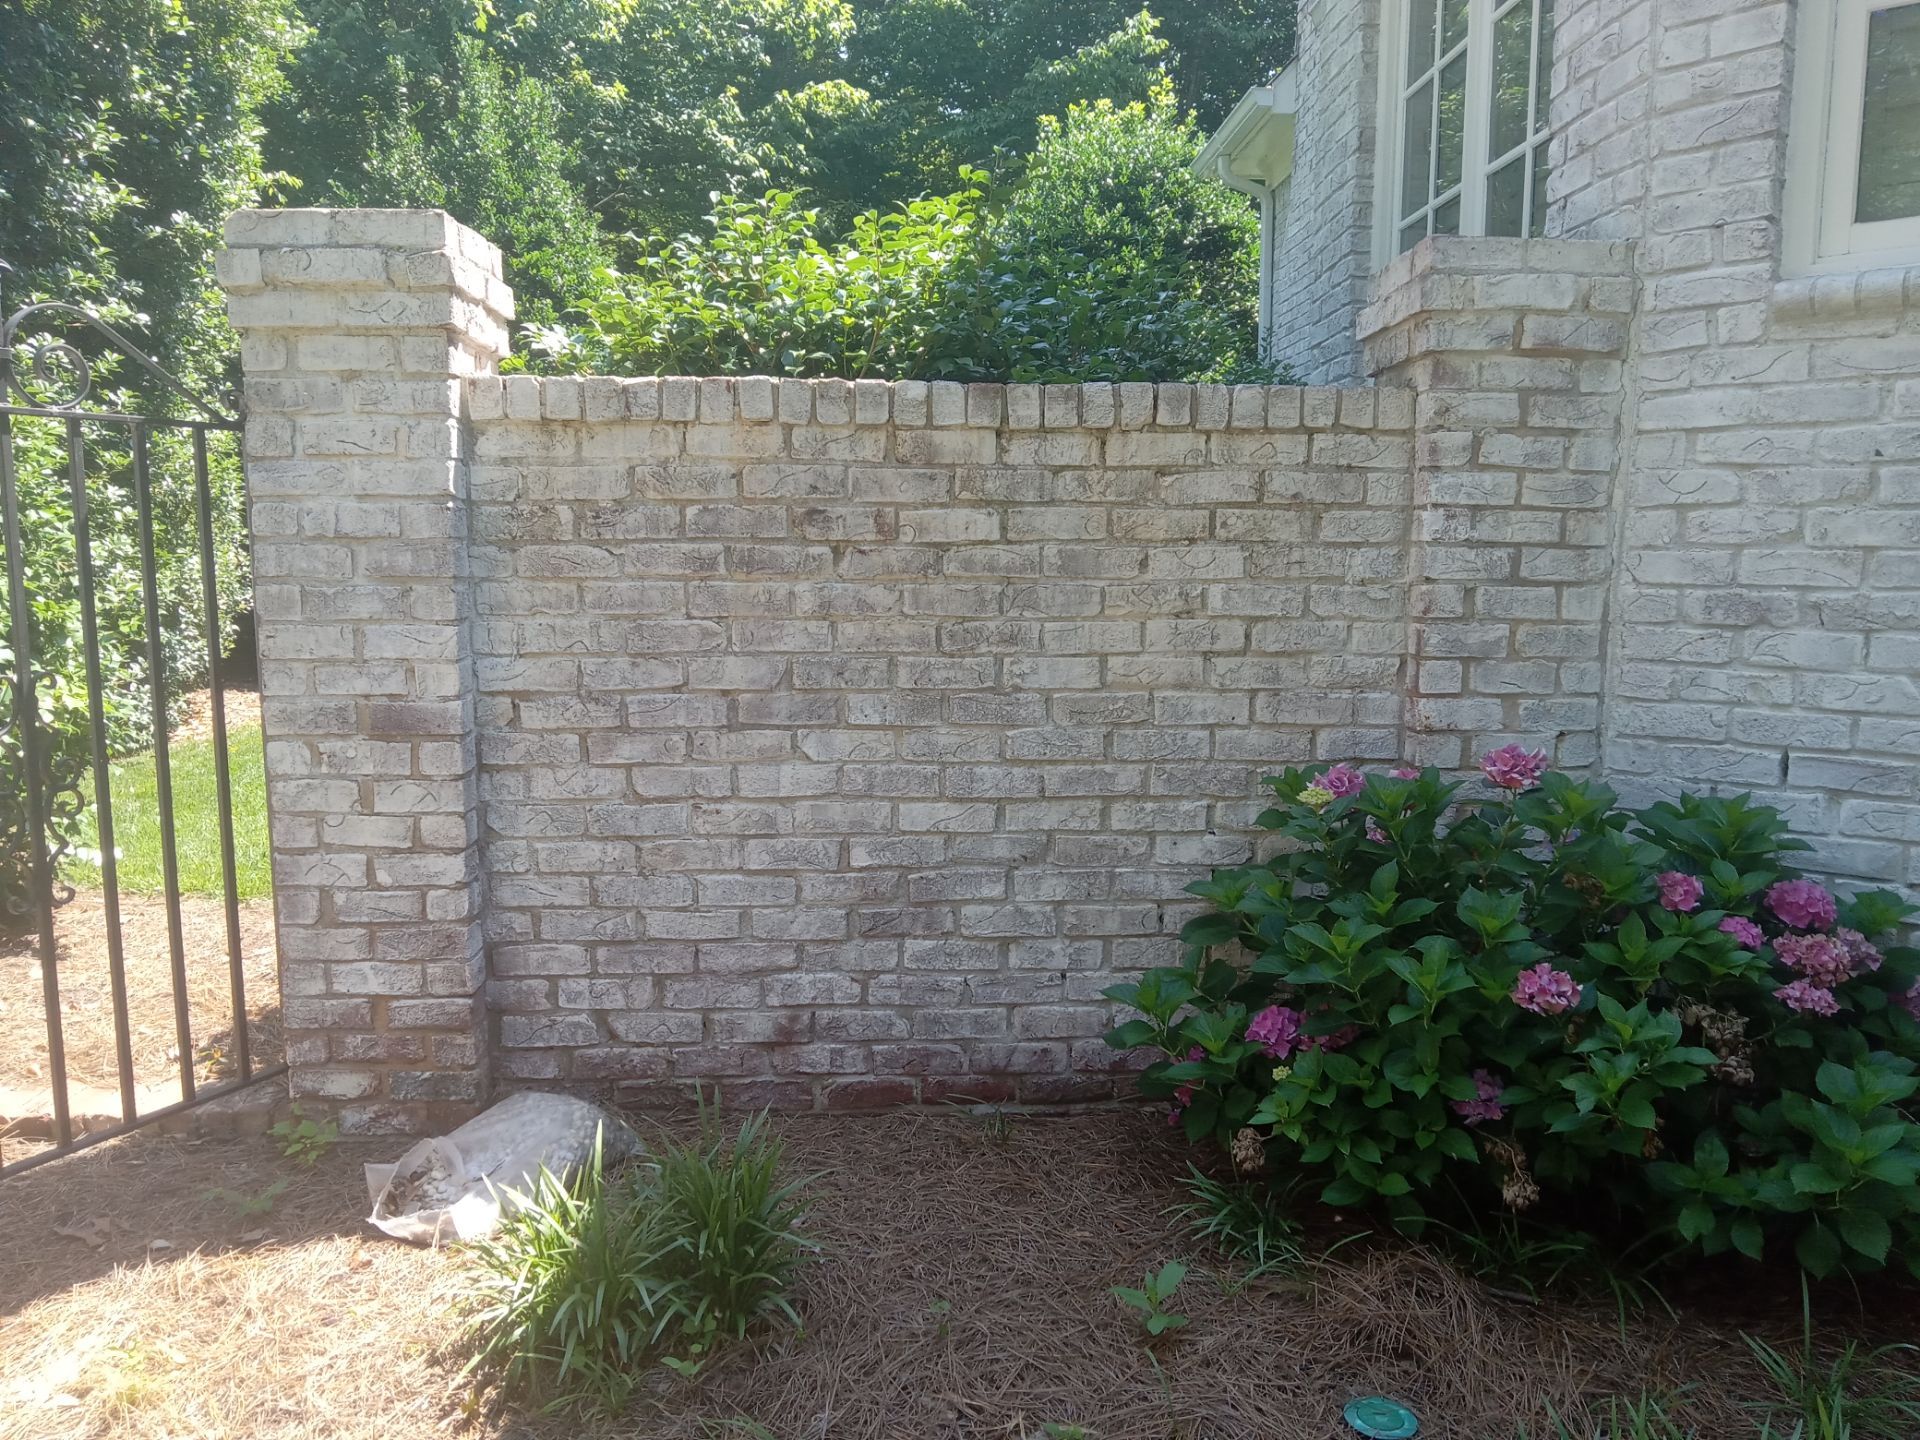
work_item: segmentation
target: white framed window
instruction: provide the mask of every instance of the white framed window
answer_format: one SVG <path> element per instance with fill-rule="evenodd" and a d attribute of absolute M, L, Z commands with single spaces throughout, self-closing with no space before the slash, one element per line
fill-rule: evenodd
<path fill-rule="evenodd" d="M 1786 269 L 1803 273 L 1920 263 L 1920 0 L 1803 0 L 1794 81 L 1784 239 Z"/>
<path fill-rule="evenodd" d="M 1553 0 L 1388 0 L 1384 13 L 1379 194 L 1376 205 L 1376 260 L 1381 264 L 1431 234 L 1542 235 L 1545 219 Z"/>

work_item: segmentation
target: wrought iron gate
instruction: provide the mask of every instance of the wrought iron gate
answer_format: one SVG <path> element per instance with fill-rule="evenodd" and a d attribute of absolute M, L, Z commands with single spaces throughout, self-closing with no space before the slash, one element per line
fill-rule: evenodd
<path fill-rule="evenodd" d="M 0 685 L 11 692 L 0 718 L 0 868 L 11 927 L 26 931 L 38 960 L 51 1105 L 44 1146 L 10 1164 L 0 1152 L 2 1178 L 284 1072 L 284 1065 L 261 1066 L 252 1046 L 243 957 L 209 442 L 223 445 L 220 464 L 238 466 L 239 418 L 190 390 L 102 318 L 79 305 L 45 301 L 24 305 L 0 324 L 0 513 L 4 517 L 6 670 Z M 179 594 L 161 595 L 160 566 L 190 599 L 195 559 L 205 651 L 231 1029 L 230 1076 L 210 1085 L 197 1079 L 170 750 L 168 624 L 178 640 Z M 136 1079 L 110 777 L 110 720 L 124 735 L 128 722 L 125 686 L 109 702 L 103 666 L 110 653 L 145 692 L 140 740 L 150 738 L 179 1099 L 143 1109 Z M 72 842 L 72 819 L 90 804 L 100 888 L 119 1112 L 116 1122 L 82 1127 L 71 1106 L 56 911 L 73 894 L 59 870 Z M 130 524 L 134 543 L 118 562 L 138 564 L 138 591 L 113 637 L 103 633 L 96 568 L 99 531 L 109 521 L 122 541 Z M 166 534 L 188 543 L 161 548 L 155 513 L 155 444 L 168 450 L 181 500 L 190 485 L 192 506 Z M 83 648 L 84 706 L 75 703 L 72 666 L 63 674 L 46 661 L 54 611 Z M 103 451 L 113 457 L 116 512 L 105 516 L 90 491 L 89 463 Z M 65 470 L 63 510 L 23 509 L 23 477 L 58 497 L 57 467 Z M 47 582 L 47 533 L 65 523 L 58 554 L 72 553 L 72 575 Z M 96 382 L 131 363 L 139 387 L 96 399 Z M 142 391 L 160 403 L 125 409 L 120 402 Z M 67 724 L 52 706 L 62 696 Z M 65 463 L 47 463 L 51 446 Z M 0 262 L 0 286 L 11 272 Z M 24 462 L 21 444 L 35 442 Z"/>

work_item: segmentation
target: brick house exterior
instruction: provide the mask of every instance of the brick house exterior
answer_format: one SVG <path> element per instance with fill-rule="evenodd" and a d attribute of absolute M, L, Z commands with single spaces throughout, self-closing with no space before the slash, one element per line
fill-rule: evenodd
<path fill-rule="evenodd" d="M 1298 73 L 1251 96 L 1204 156 L 1266 207 L 1269 342 L 1306 386 L 978 384 L 499 375 L 512 303 L 494 247 L 436 211 L 246 211 L 231 218 L 220 272 L 242 343 L 272 837 L 292 1090 L 361 1131 L 436 1126 L 511 1084 L 597 1085 L 647 1099 L 718 1081 L 732 1100 L 801 1105 L 1104 1098 L 1121 1085 L 1102 989 L 1174 954 L 1192 879 L 1255 854 L 1260 775 L 1304 761 L 1413 761 L 1468 771 L 1481 750 L 1517 740 L 1642 802 L 1680 787 L 1754 790 L 1783 808 L 1841 882 L 1920 884 L 1920 257 L 1900 250 L 1919 147 L 1847 145 L 1834 116 L 1873 133 L 1917 123 L 1899 60 L 1920 1 L 1559 0 L 1552 49 L 1540 44 L 1554 0 L 1304 0 Z M 1421 183 L 1380 169 L 1380 136 L 1408 152 L 1407 110 L 1428 103 Z"/>

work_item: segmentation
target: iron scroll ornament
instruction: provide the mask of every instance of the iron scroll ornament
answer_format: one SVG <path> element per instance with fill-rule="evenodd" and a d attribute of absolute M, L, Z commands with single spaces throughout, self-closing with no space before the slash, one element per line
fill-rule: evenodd
<path fill-rule="evenodd" d="M 118 351 L 215 424 L 235 425 L 235 418 L 210 405 L 184 383 L 144 353 L 116 328 L 88 309 L 61 300 L 29 303 L 0 322 L 0 402 L 11 392 L 30 406 L 44 410 L 77 412 L 93 391 L 93 369 L 84 352 L 69 340 L 52 335 L 20 337 L 22 327 L 36 316 L 66 315 L 68 329 L 78 326 L 98 332 Z M 15 269 L 0 259 L 0 293 Z"/>

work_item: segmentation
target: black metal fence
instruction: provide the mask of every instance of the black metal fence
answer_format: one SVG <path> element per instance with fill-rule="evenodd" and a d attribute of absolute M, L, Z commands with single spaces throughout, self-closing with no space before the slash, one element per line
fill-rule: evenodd
<path fill-rule="evenodd" d="M 39 963 L 50 1104 L 43 1144 L 0 1168 L 7 1176 L 200 1104 L 285 1070 L 259 1064 L 251 1042 L 236 855 L 214 489 L 210 483 L 210 442 L 223 444 L 221 465 L 238 466 L 239 418 L 191 391 L 98 316 L 77 305 L 42 301 L 21 307 L 0 325 L 0 512 L 4 519 L 7 703 L 0 718 L 0 874 L 10 930 L 24 932 Z M 171 740 L 169 650 L 177 681 L 184 647 L 194 669 L 206 675 L 225 935 L 224 980 L 230 1005 L 229 1077 L 210 1084 L 199 1081 L 189 993 L 189 956 L 183 929 Z M 136 1073 L 110 767 L 131 745 L 151 745 L 179 1100 L 142 1109 Z M 57 909 L 73 892 L 61 875 L 81 824 L 91 826 L 100 890 L 119 1112 L 116 1123 L 82 1125 L 71 1105 Z M 110 523 L 119 580 L 139 577 L 106 626 L 96 552 Z M 174 524 L 156 526 L 154 447 L 167 449 L 169 498 L 182 503 Z M 88 466 L 104 455 L 114 468 L 113 512 L 103 515 Z M 96 371 L 125 387 L 96 398 Z M 204 634 L 204 654 L 183 632 L 188 619 Z M 23 502 L 23 478 L 34 481 L 41 504 Z M 197 608 L 189 570 L 198 563 Z M 65 470 L 64 498 L 53 469 Z M 162 594 L 162 566 L 172 589 Z"/>

